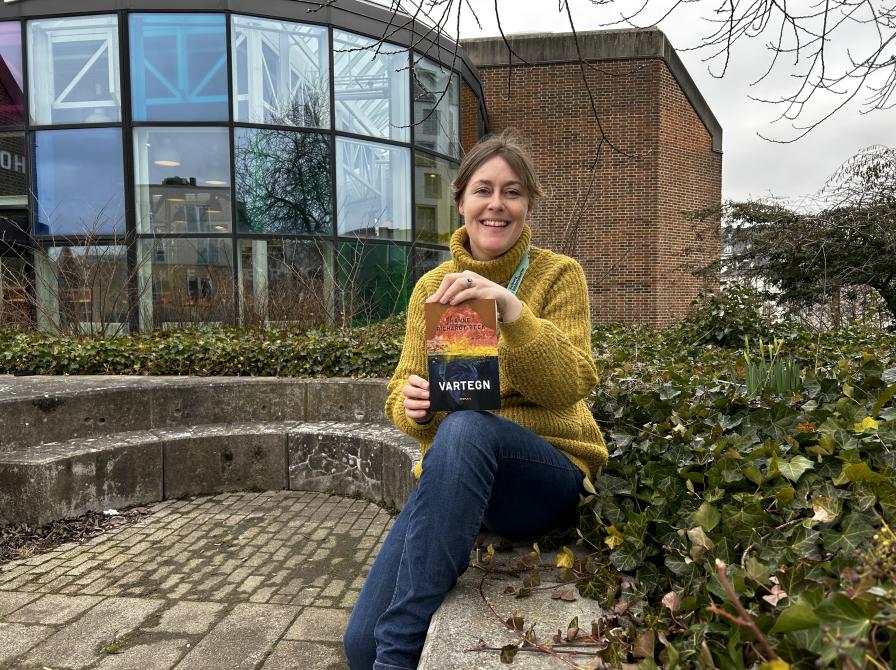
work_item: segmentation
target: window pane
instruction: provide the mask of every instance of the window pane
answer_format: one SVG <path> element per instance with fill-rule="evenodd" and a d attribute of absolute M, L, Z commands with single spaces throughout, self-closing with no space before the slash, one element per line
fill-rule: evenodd
<path fill-rule="evenodd" d="M 10 206 L 27 207 L 26 161 L 25 138 L 24 133 L 0 133 L 0 206 Z"/>
<path fill-rule="evenodd" d="M 159 128 L 143 127 L 134 129 L 135 184 L 137 219 L 137 231 L 143 233 L 223 233 L 231 230 L 231 188 L 228 131 L 223 128 Z"/>
<path fill-rule="evenodd" d="M 377 48 L 377 41 L 334 29 L 334 77 L 336 116 L 336 129 L 344 131 L 401 141 L 409 141 L 409 95 L 408 52 L 394 45 L 382 44 Z"/>
<path fill-rule="evenodd" d="M 225 17 L 219 14 L 131 14 L 130 19 L 130 47 L 133 119 L 140 121 L 155 121 L 228 120 L 228 97 Z"/>
<path fill-rule="evenodd" d="M 128 332 L 128 292 L 127 251 L 124 245 L 89 245 L 85 246 L 58 246 L 35 250 L 35 292 L 38 297 L 37 317 L 39 326 L 44 329 L 81 334 L 100 334 L 113 335 Z"/>
<path fill-rule="evenodd" d="M 454 230 L 458 227 L 459 221 L 451 189 L 451 184 L 457 174 L 457 167 L 445 160 L 436 158 L 421 152 L 415 152 L 415 188 L 416 240 L 447 245 Z"/>
<path fill-rule="evenodd" d="M 19 22 L 0 22 L 0 125 L 24 125 L 24 102 L 22 68 L 21 35 L 21 27 Z"/>
<path fill-rule="evenodd" d="M 386 146 L 368 142 L 341 138 L 337 138 L 337 215 L 339 234 L 355 236 L 410 240 L 410 152 L 406 149 Z"/>
<path fill-rule="evenodd" d="M 33 134 L 34 178 L 34 195 L 36 203 L 36 217 L 35 232 L 39 235 L 108 235 L 124 233 L 124 218 L 123 197 L 124 187 L 121 130 L 117 128 L 39 131 Z"/>
<path fill-rule="evenodd" d="M 330 144 L 326 135 L 281 130 L 236 128 L 235 133 L 235 163 L 239 230 L 270 233 L 305 234 L 330 233 L 332 229 L 332 194 Z"/>
<path fill-rule="evenodd" d="M 234 66 L 234 117 L 236 121 L 326 128 L 330 126 L 329 59 L 328 31 L 325 27 L 239 16 L 232 18 L 232 47 Z"/>
<path fill-rule="evenodd" d="M 139 296 L 141 329 L 151 329 L 213 322 L 230 324 L 233 320 L 233 278 L 230 240 L 220 239 L 179 239 L 139 240 L 138 251 Z"/>
<path fill-rule="evenodd" d="M 459 134 L 459 78 L 448 69 L 424 58 L 419 58 L 415 61 L 414 82 L 414 107 L 415 143 L 419 145 L 447 155 L 459 157 L 460 153 Z"/>
<path fill-rule="evenodd" d="M 10 256 L 0 256 L 0 326 L 31 326 L 31 312 L 28 291 L 29 282 L 26 272 L 26 261 L 30 256 L 31 251 L 26 251 L 24 247 L 13 247 L 14 253 Z"/>
<path fill-rule="evenodd" d="M 418 247 L 414 253 L 414 267 L 417 279 L 427 272 L 437 267 L 442 263 L 451 259 L 451 253 L 447 250 L 439 250 L 423 248 Z"/>
<path fill-rule="evenodd" d="M 28 21 L 28 56 L 30 114 L 33 124 L 94 123 L 117 122 L 121 120 L 121 106 L 117 17 L 113 15 Z"/>
<path fill-rule="evenodd" d="M 239 271 L 242 325 L 256 325 L 285 322 L 307 325 L 316 325 L 331 322 L 333 317 L 333 287 L 332 244 L 321 240 L 240 240 L 239 245 Z"/>
<path fill-rule="evenodd" d="M 338 248 L 338 259 L 339 275 L 338 290 L 340 309 L 343 318 L 353 323 L 381 320 L 406 309 L 410 291 L 411 280 L 408 259 L 408 247 L 391 244 L 377 244 L 361 241 L 339 243 Z"/>

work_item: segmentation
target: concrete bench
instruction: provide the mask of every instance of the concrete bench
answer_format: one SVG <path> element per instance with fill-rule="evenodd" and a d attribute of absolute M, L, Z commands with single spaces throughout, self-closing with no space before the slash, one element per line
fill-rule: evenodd
<path fill-rule="evenodd" d="M 210 379 L 147 377 L 36 377 L 7 380 L 0 386 L 0 523 L 40 524 L 89 511 L 149 503 L 163 499 L 247 489 L 274 489 L 315 490 L 359 497 L 400 509 L 413 487 L 412 464 L 420 456 L 416 443 L 383 422 L 384 380 L 314 380 L 243 378 Z"/>

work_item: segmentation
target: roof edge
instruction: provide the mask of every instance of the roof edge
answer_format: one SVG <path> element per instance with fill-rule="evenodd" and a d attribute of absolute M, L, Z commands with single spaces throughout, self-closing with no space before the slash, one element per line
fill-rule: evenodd
<path fill-rule="evenodd" d="M 531 65 L 541 65 L 579 62 L 580 57 L 586 61 L 603 61 L 651 58 L 663 60 L 711 137 L 713 150 L 722 153 L 722 128 L 709 106 L 666 36 L 659 28 L 640 29 L 621 29 L 567 33 L 542 33 L 507 35 L 507 42 L 518 57 L 511 54 L 502 37 L 462 39 L 460 43 L 472 63 L 480 69 L 494 67 L 525 66 L 523 59 Z"/>

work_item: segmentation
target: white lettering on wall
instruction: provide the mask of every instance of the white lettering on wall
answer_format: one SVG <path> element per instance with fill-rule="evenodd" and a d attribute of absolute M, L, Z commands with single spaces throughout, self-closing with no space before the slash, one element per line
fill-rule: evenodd
<path fill-rule="evenodd" d="M 10 153 L 9 151 L 4 150 L 0 150 L 0 169 L 18 172 L 24 174 L 25 172 L 25 166 L 24 157 Z"/>

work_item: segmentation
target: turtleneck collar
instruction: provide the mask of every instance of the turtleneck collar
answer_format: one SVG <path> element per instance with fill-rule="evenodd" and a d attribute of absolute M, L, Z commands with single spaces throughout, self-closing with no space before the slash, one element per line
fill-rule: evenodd
<path fill-rule="evenodd" d="M 469 239 L 466 227 L 462 226 L 455 231 L 451 238 L 450 249 L 453 261 L 458 271 L 469 270 L 499 284 L 506 285 L 512 276 L 530 243 L 531 239 L 531 230 L 528 224 L 524 224 L 522 232 L 516 243 L 502 255 L 497 258 L 486 261 L 475 260 L 468 249 Z"/>

